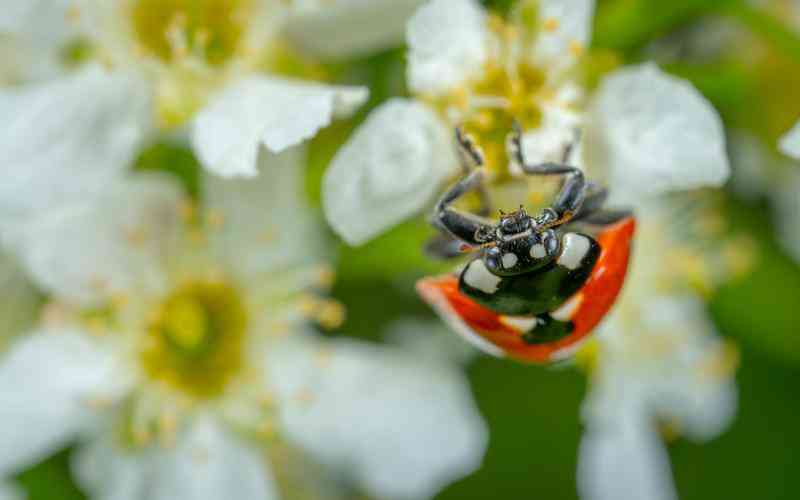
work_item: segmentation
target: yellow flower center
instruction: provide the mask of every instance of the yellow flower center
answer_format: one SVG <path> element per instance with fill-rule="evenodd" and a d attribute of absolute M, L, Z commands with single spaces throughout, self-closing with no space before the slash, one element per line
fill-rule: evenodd
<path fill-rule="evenodd" d="M 223 392 L 226 386 L 241 370 L 243 363 L 245 337 L 247 325 L 247 311 L 238 291 L 225 282 L 194 281 L 177 288 L 157 306 L 147 328 L 146 342 L 141 352 L 141 361 L 146 373 L 152 378 L 163 382 L 192 396 L 203 398 L 213 397 Z"/>
<path fill-rule="evenodd" d="M 515 26 L 499 18 L 491 18 L 489 25 L 501 44 L 498 56 L 491 56 L 481 73 L 482 79 L 470 82 L 442 97 L 433 99 L 432 104 L 445 116 L 452 116 L 454 110 L 459 117 L 459 122 L 477 141 L 484 151 L 487 166 L 499 181 L 509 176 L 506 152 L 506 139 L 516 119 L 525 130 L 535 129 L 542 124 L 542 103 L 553 95 L 548 86 L 545 70 L 536 66 L 525 58 L 521 57 L 520 32 Z"/>
<path fill-rule="evenodd" d="M 252 13 L 252 0 L 134 0 L 131 15 L 134 32 L 143 50 L 149 54 L 166 62 L 171 62 L 191 55 L 211 65 L 222 65 L 238 50 L 247 26 L 248 15 Z"/>
<path fill-rule="evenodd" d="M 518 121 L 524 130 L 535 129 L 541 125 L 542 117 L 540 94 L 543 90 L 545 82 L 544 72 L 526 62 L 520 62 L 510 68 L 501 66 L 494 62 L 489 62 L 484 72 L 484 79 L 473 84 L 471 93 L 479 98 L 497 99 L 497 104 L 478 108 L 467 114 L 463 124 L 466 131 L 474 135 L 484 150 L 488 166 L 500 175 L 505 173 L 508 162 L 505 145 L 514 120 Z"/>

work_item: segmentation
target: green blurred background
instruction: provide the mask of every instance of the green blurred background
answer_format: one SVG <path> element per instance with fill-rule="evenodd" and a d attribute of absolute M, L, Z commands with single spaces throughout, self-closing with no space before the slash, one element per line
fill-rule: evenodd
<path fill-rule="evenodd" d="M 732 429 L 717 439 L 701 446 L 681 439 L 668 443 L 679 494 L 686 500 L 729 499 L 800 499 L 800 342 L 800 266 L 778 245 L 771 217 L 769 191 L 751 193 L 745 198 L 728 188 L 723 204 L 731 231 L 748 234 L 756 243 L 756 259 L 749 273 L 719 287 L 710 294 L 707 307 L 721 335 L 736 342 L 742 354 L 737 378 L 741 406 Z M 800 167 L 780 159 L 774 145 L 800 116 L 800 21 L 786 18 L 781 1 L 765 2 L 762 9 L 738 0 L 599 0 L 591 56 L 599 72 L 623 64 L 655 58 L 665 69 L 692 81 L 720 111 L 730 133 L 751 135 L 768 146 L 763 165 L 755 165 L 768 178 L 780 179 L 781 170 Z M 479 406 L 491 429 L 491 441 L 482 470 L 450 486 L 440 495 L 440 499 L 539 498 L 552 500 L 577 498 L 575 474 L 581 426 L 578 413 L 586 388 L 586 377 L 578 371 L 532 367 L 480 356 L 466 368 Z M 409 222 L 360 249 L 340 248 L 335 296 L 348 307 L 348 320 L 340 330 L 329 334 L 380 340 L 391 321 L 413 317 L 434 320 L 428 308 L 414 295 L 413 284 L 418 277 L 438 270 L 439 265 L 424 259 L 419 248 L 431 232 L 422 218 Z M 347 82 L 368 82 L 372 91 L 371 107 L 391 95 L 403 95 L 404 51 L 400 49 L 325 69 L 336 79 Z M 68 450 L 18 477 L 32 500 L 83 498 L 69 478 Z M 312 144 L 307 186 L 310 197 L 318 201 L 321 174 L 338 146 L 369 111 L 369 106 L 355 118 L 324 131 Z M 160 143 L 141 156 L 138 167 L 170 170 L 180 176 L 196 192 L 197 166 L 190 153 L 176 146 Z M 717 46 L 697 48 L 695 39 L 708 27 L 721 22 L 736 35 Z M 484 2 L 501 13 L 509 7 L 510 0 Z"/>

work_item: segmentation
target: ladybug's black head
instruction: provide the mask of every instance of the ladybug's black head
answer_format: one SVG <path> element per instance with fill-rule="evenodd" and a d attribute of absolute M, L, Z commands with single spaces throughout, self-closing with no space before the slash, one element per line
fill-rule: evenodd
<path fill-rule="evenodd" d="M 522 206 L 520 209 L 509 214 L 505 214 L 501 212 L 501 218 L 498 225 L 499 236 L 504 237 L 511 237 L 525 232 L 531 229 L 533 224 L 532 219 Z"/>

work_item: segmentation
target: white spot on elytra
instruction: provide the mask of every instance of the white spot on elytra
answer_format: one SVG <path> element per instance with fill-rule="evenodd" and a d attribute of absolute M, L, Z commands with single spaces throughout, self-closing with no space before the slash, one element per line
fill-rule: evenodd
<path fill-rule="evenodd" d="M 513 268 L 518 262 L 518 257 L 513 253 L 507 253 L 502 256 L 502 264 L 504 268 L 509 269 Z"/>
<path fill-rule="evenodd" d="M 538 259 L 543 258 L 546 256 L 546 251 L 544 245 L 540 244 L 536 244 L 531 247 L 530 253 L 531 257 L 536 258 Z"/>
<path fill-rule="evenodd" d="M 464 276 L 464 282 L 471 287 L 492 295 L 497 291 L 501 278 L 491 273 L 486 267 L 482 260 L 478 259 L 471 262 L 466 269 Z"/>
<path fill-rule="evenodd" d="M 549 313 L 551 317 L 559 321 L 565 322 L 570 321 L 574 313 L 575 313 L 582 302 L 583 298 L 582 294 L 578 293 L 568 300 L 557 309 Z"/>
<path fill-rule="evenodd" d="M 588 252 L 591 246 L 588 238 L 582 235 L 574 233 L 569 233 L 564 236 L 563 243 L 563 249 L 561 254 L 557 260 L 558 264 L 571 270 L 574 270 L 578 268 Z"/>
<path fill-rule="evenodd" d="M 538 326 L 538 317 L 514 316 L 502 316 L 500 321 L 504 324 L 521 332 L 527 332 L 534 329 Z"/>

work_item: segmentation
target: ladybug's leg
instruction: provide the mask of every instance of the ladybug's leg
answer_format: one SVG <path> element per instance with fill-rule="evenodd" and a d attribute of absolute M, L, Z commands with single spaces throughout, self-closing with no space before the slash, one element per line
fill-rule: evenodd
<path fill-rule="evenodd" d="M 482 218 L 488 216 L 491 210 L 490 199 L 483 180 L 483 174 L 481 169 L 484 165 L 484 155 L 471 137 L 463 132 L 461 128 L 456 128 L 455 136 L 462 169 L 466 177 L 452 187 L 442 198 L 437 205 L 433 221 L 434 226 L 442 230 L 442 234 L 433 238 L 426 244 L 425 251 L 434 258 L 449 259 L 464 256 L 464 243 L 479 245 L 487 241 L 477 236 L 494 232 L 490 222 Z M 480 201 L 477 216 L 452 209 L 450 205 L 461 196 L 472 189 L 477 193 Z"/>
<path fill-rule="evenodd" d="M 455 128 L 455 137 L 463 173 L 466 177 L 475 170 L 483 167 L 485 163 L 483 153 L 470 136 L 464 133 L 460 127 Z M 474 188 L 479 197 L 480 205 L 477 214 L 484 217 L 488 216 L 491 212 L 491 204 L 489 195 L 484 183 L 481 181 Z"/>
<path fill-rule="evenodd" d="M 521 131 L 516 122 L 508 143 L 509 157 L 528 175 L 564 175 L 565 179 L 556 200 L 551 208 L 545 210 L 541 218 L 537 219 L 537 223 L 542 227 L 554 227 L 564 224 L 572 219 L 581 209 L 586 198 L 588 185 L 582 171 L 578 168 L 563 164 L 549 162 L 538 164 L 529 164 L 525 160 L 521 142 Z M 565 150 L 564 155 L 565 160 L 570 155 L 573 146 L 571 143 Z"/>
<path fill-rule="evenodd" d="M 438 227 L 445 230 L 457 238 L 469 244 L 478 245 L 491 241 L 494 234 L 494 228 L 490 222 L 480 217 L 451 208 L 451 204 L 466 193 L 474 189 L 482 184 L 484 172 L 480 169 L 476 169 L 463 179 L 451 187 L 442 197 L 436 206 L 433 223 Z"/>

